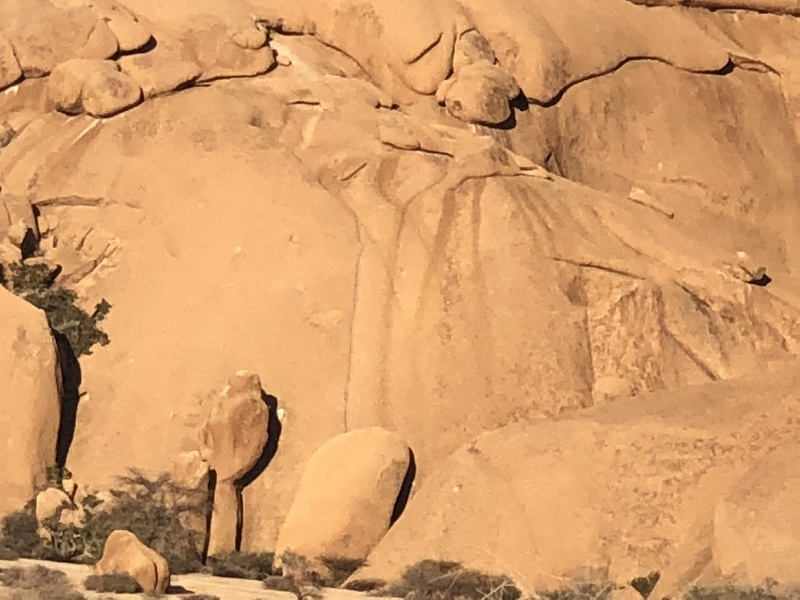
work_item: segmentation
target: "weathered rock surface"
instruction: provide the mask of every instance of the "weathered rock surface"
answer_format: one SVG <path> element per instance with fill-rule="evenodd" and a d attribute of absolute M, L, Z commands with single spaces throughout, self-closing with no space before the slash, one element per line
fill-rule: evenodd
<path fill-rule="evenodd" d="M 119 50 L 117 39 L 105 21 L 97 18 L 86 4 L 61 8 L 46 0 L 33 0 L 25 3 L 9 2 L 0 7 L 0 33 L 12 43 L 24 77 L 41 77 L 47 75 L 59 64 L 73 58 L 108 59 Z"/>
<path fill-rule="evenodd" d="M 800 539 L 798 523 L 800 516 L 796 502 L 800 489 L 800 481 L 796 467 L 799 447 L 796 443 L 788 443 L 777 448 L 755 463 L 721 503 L 715 507 L 713 522 L 712 570 L 722 577 L 755 587 L 779 574 L 782 581 L 795 582 L 800 581 Z"/>
<path fill-rule="evenodd" d="M 114 61 L 108 61 L 81 59 L 72 59 L 58 65 L 48 79 L 49 94 L 57 109 L 67 114 L 73 115 L 85 112 L 92 116 L 101 117 L 112 116 L 138 103 L 142 97 L 142 90 L 133 78 L 119 70 L 119 66 Z"/>
<path fill-rule="evenodd" d="M 797 512 L 789 506 L 796 484 L 794 464 L 800 377 L 796 365 L 763 375 L 771 380 L 770 394 L 763 394 L 761 381 L 733 381 L 697 386 L 676 394 L 663 392 L 634 401 L 620 401 L 576 417 L 510 426 L 483 436 L 451 455 L 416 492 L 406 511 L 368 559 L 368 566 L 353 577 L 393 579 L 407 566 L 429 557 L 460 562 L 468 567 L 508 574 L 527 590 L 556 589 L 582 579 L 624 583 L 654 571 L 663 573 L 657 596 L 683 591 L 701 576 L 733 576 L 733 581 L 762 583 L 773 557 L 772 568 L 790 581 L 797 581 L 796 535 L 790 525 Z M 713 521 L 713 537 L 701 534 Z M 788 517 L 783 528 L 778 525 L 778 514 Z"/>
<path fill-rule="evenodd" d="M 276 557 L 288 551 L 307 558 L 336 557 L 364 559 L 389 529 L 392 513 L 409 466 L 410 449 L 398 435 L 380 428 L 367 428 L 338 435 L 317 450 L 306 465 L 293 502 L 281 529 L 276 548 Z"/>
<path fill-rule="evenodd" d="M 178 61 L 168 57 L 159 61 L 159 52 L 155 51 L 144 54 L 138 54 L 122 57 L 118 62 L 122 70 L 136 80 L 141 87 L 145 98 L 150 98 L 170 92 L 192 83 L 201 76 L 203 70 L 196 64 L 189 61 Z"/>
<path fill-rule="evenodd" d="M 274 549 L 306 464 L 321 444 L 343 432 L 378 426 L 398 432 L 415 450 L 421 486 L 463 444 L 490 431 L 636 396 L 635 402 L 651 402 L 651 392 L 751 376 L 800 354 L 799 212 L 796 205 L 800 94 L 796 46 L 800 21 L 769 14 L 644 7 L 624 0 L 554 0 L 492 4 L 470 0 L 351 1 L 205 0 L 191 4 L 138 0 L 88 4 L 81 0 L 37 1 L 24 7 L 43 17 L 31 25 L 18 3 L 0 5 L 0 35 L 11 42 L 26 79 L 0 94 L 0 118 L 18 133 L 0 152 L 0 180 L 6 190 L 35 204 L 47 258 L 65 264 L 63 276 L 89 305 L 105 296 L 115 308 L 104 323 L 113 343 L 82 360 L 84 397 L 69 461 L 81 481 L 104 485 L 131 466 L 165 471 L 182 452 L 195 450 L 203 396 L 243 363 L 262 375 L 281 410 L 280 448 L 266 470 L 244 490 L 244 549 Z M 143 91 L 144 103 L 108 121 L 53 113 L 49 81 L 32 79 L 87 55 L 112 62 Z M 690 538 L 687 522 L 705 531 L 688 509 L 665 539 Z M 500 467 L 519 450 L 500 445 L 493 459 Z M 117 55 L 109 31 L 121 50 L 153 35 L 135 54 Z M 114 26 L 116 6 L 140 39 Z M 488 495 L 475 501 L 475 515 L 496 508 Z M 609 435 L 624 446 L 631 435 L 621 425 Z M 575 555 L 597 548 L 591 532 Z M 665 426 L 669 440 L 684 435 Z M 275 51 L 285 67 L 272 69 Z"/>
<path fill-rule="evenodd" d="M 268 409 L 262 398 L 261 380 L 257 374 L 245 371 L 238 371 L 228 379 L 228 385 L 210 407 L 209 412 L 200 434 L 200 455 L 216 473 L 219 480 L 232 481 L 241 477 L 252 468 L 263 451 L 267 441 Z"/>
<path fill-rule="evenodd" d="M 18 62 L 12 45 L 7 39 L 0 37 L 0 90 L 4 89 L 22 79 L 22 70 Z"/>
<path fill-rule="evenodd" d="M 485 62 L 478 62 L 461 68 L 453 78 L 443 82 L 437 91 L 437 100 L 446 106 L 449 113 L 460 120 L 470 123 L 489 125 L 498 125 L 508 120 L 512 113 L 509 103 L 522 92 L 513 77 L 495 65 Z"/>
<path fill-rule="evenodd" d="M 636 4 L 640 4 L 650 6 L 682 6 L 703 7 L 711 9 L 733 9 L 757 11 L 767 13 L 800 15 L 800 7 L 792 0 L 627 0 Z"/>
<path fill-rule="evenodd" d="M 236 550 L 237 524 L 242 510 L 239 484 L 238 480 L 254 467 L 264 451 L 268 438 L 269 409 L 262 398 L 261 380 L 257 374 L 246 371 L 238 371 L 228 379 L 228 384 L 219 396 L 215 398 L 200 432 L 200 456 L 216 474 L 216 482 L 210 531 L 209 554 L 214 555 Z"/>
<path fill-rule="evenodd" d="M 0 425 L 3 459 L 0 463 L 0 480 L 4 482 L 4 491 L 0 498 L 0 515 L 20 509 L 33 497 L 35 489 L 46 481 L 46 468 L 55 463 L 57 438 L 60 418 L 61 375 L 56 347 L 44 313 L 0 286 L 0 314 L 4 315 L 0 323 Z"/>
<path fill-rule="evenodd" d="M 101 559 L 94 567 L 94 572 L 99 575 L 117 573 L 128 574 L 137 581 L 145 593 L 154 593 L 163 594 L 170 585 L 170 571 L 166 560 L 157 553 L 145 545 L 131 532 L 122 530 L 116 530 L 110 534 L 106 541 Z"/>
<path fill-rule="evenodd" d="M 39 235 L 38 225 L 32 206 L 27 198 L 8 194 L 0 193 L 0 246 L 4 246 L 5 250 L 0 250 L 0 265 L 4 264 L 7 268 L 11 263 L 17 262 L 23 258 L 29 256 L 38 243 Z M 14 247 L 15 251 L 9 251 L 9 245 Z"/>

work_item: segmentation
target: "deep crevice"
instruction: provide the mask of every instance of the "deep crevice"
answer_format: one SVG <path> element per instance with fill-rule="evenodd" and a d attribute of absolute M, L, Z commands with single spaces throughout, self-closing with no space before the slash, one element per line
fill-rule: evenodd
<path fill-rule="evenodd" d="M 582 83 L 608 75 L 613 74 L 629 63 L 633 62 L 648 61 L 657 62 L 688 73 L 725 76 L 731 73 L 735 70 L 736 66 L 733 61 L 729 58 L 726 64 L 719 69 L 707 70 L 692 70 L 683 68 L 674 64 L 669 61 L 659 57 L 651 56 L 630 56 L 608 69 L 587 75 L 569 82 L 549 100 L 543 100 L 529 97 L 525 97 L 529 103 L 544 108 L 550 108 L 556 105 L 570 89 Z"/>
<path fill-rule="evenodd" d="M 201 557 L 202 563 L 206 564 L 210 542 L 211 532 L 211 524 L 213 512 L 214 495 L 216 490 L 217 478 L 216 470 L 210 468 L 208 476 L 207 498 L 205 520 L 205 532 Z"/>
<path fill-rule="evenodd" d="M 410 498 L 412 488 L 416 474 L 416 463 L 413 451 L 409 448 L 409 465 L 395 502 L 390 520 L 390 528 L 397 521 L 404 511 Z"/>
<path fill-rule="evenodd" d="M 268 394 L 262 389 L 261 398 L 268 408 L 267 441 L 258 459 L 248 472 L 234 482 L 237 501 L 237 519 L 235 549 L 239 551 L 241 547 L 243 533 L 244 519 L 243 490 L 265 471 L 277 453 L 282 430 L 282 426 L 278 417 L 278 401 L 276 397 Z M 208 530 L 210 531 L 210 522 Z"/>
<path fill-rule="evenodd" d="M 62 382 L 62 388 L 59 427 L 56 445 L 56 464 L 61 468 L 65 467 L 72 442 L 74 438 L 76 426 L 78 405 L 80 400 L 80 386 L 82 382 L 82 374 L 80 364 L 66 336 L 59 332 L 52 330 L 56 345 Z"/>

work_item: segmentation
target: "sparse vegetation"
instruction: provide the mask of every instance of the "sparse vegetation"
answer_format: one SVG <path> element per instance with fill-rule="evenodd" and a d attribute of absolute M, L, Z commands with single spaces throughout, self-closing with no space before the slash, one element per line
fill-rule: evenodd
<path fill-rule="evenodd" d="M 109 508 L 95 512 L 86 524 L 89 531 L 104 541 L 113 530 L 125 529 L 135 534 L 141 542 L 157 552 L 166 559 L 173 574 L 197 572 L 202 567 L 199 549 L 203 543 L 198 534 L 183 525 L 186 517 L 195 516 L 205 517 L 208 504 L 207 494 L 202 491 L 188 489 L 175 484 L 166 473 L 153 480 L 134 470 L 130 475 L 119 479 L 122 489 L 111 491 L 115 498 Z"/>
<path fill-rule="evenodd" d="M 425 560 L 406 569 L 398 581 L 374 592 L 376 595 L 437 600 L 518 600 L 522 594 L 509 578 L 488 575 L 477 571 L 469 570 L 454 562 Z M 566 600 L 567 597 L 553 595 L 551 600 Z"/>
<path fill-rule="evenodd" d="M 74 292 L 55 284 L 55 277 L 57 273 L 52 271 L 46 264 L 38 263 L 31 264 L 20 262 L 9 266 L 10 275 L 9 280 L 11 291 L 45 312 L 51 328 L 65 336 L 76 356 L 92 354 L 91 349 L 96 343 L 102 346 L 109 344 L 108 335 L 100 329 L 98 324 L 107 316 L 111 306 L 104 298 L 97 304 L 91 315 L 76 304 L 77 296 Z"/>
<path fill-rule="evenodd" d="M 66 468 L 57 464 L 53 464 L 46 468 L 46 476 L 49 487 L 55 487 L 63 490 L 63 481 L 72 477 L 72 473 Z"/>
<path fill-rule="evenodd" d="M 139 593 L 143 591 L 139 583 L 130 575 L 123 573 L 113 573 L 102 575 L 90 575 L 84 582 L 84 587 L 88 590 L 104 593 L 128 594 Z"/>
<path fill-rule="evenodd" d="M 706 587 L 695 587 L 691 589 L 683 596 L 683 600 L 800 600 L 800 590 L 796 589 L 779 591 L 777 582 L 773 580 L 766 580 L 763 585 L 755 587 L 747 587 L 730 585 Z"/>
<path fill-rule="evenodd" d="M 386 582 L 384 580 L 376 579 L 357 579 L 342 585 L 343 589 L 360 592 L 374 592 L 386 586 Z"/>
<path fill-rule="evenodd" d="M 85 596 L 73 588 L 65 573 L 40 566 L 35 566 L 28 568 L 15 567 L 6 569 L 0 569 L 0 584 L 14 590 L 10 597 L 14 600 L 85 600 Z"/>
<path fill-rule="evenodd" d="M 131 475 L 119 479 L 121 489 L 113 490 L 114 501 L 107 507 L 96 497 L 89 495 L 80 500 L 84 517 L 78 525 L 60 522 L 60 512 L 41 524 L 46 533 L 46 538 L 39 535 L 40 526 L 34 514 L 34 502 L 29 503 L 24 510 L 11 513 L 3 519 L 1 545 L 23 557 L 91 564 L 100 559 L 106 538 L 113 530 L 124 529 L 132 532 L 146 545 L 162 555 L 168 562 L 173 573 L 195 572 L 201 569 L 200 543 L 199 535 L 185 526 L 183 520 L 188 515 L 205 515 L 208 499 L 205 493 L 183 488 L 174 483 L 165 475 L 152 480 L 135 470 Z"/>
<path fill-rule="evenodd" d="M 37 532 L 38 528 L 38 523 L 33 512 L 33 507 L 30 502 L 23 510 L 12 512 L 4 517 L 0 531 L 0 546 L 18 557 L 35 557 L 41 542 Z"/>
<path fill-rule="evenodd" d="M 305 580 L 318 586 L 335 588 L 340 586 L 356 571 L 365 565 L 365 561 L 358 559 L 353 559 L 341 557 L 320 557 L 316 563 L 322 568 L 317 568 L 314 562 L 293 552 L 286 552 L 281 555 L 284 571 L 301 576 Z"/>
<path fill-rule="evenodd" d="M 545 600 L 609 600 L 613 592 L 618 586 L 612 583 L 579 583 L 571 587 L 556 590 L 540 591 L 535 594 Z"/>
<path fill-rule="evenodd" d="M 291 592 L 295 591 L 295 584 L 289 579 L 285 577 L 272 575 L 267 577 L 263 580 L 263 584 L 266 589 L 277 591 L 286 591 Z"/>
<path fill-rule="evenodd" d="M 215 576 L 257 580 L 261 580 L 273 575 L 272 566 L 274 554 L 269 553 L 232 552 L 216 556 L 209 556 L 206 563 L 207 569 Z"/>
<path fill-rule="evenodd" d="M 20 554 L 9 548 L 4 545 L 0 544 L 0 560 L 7 561 L 12 561 L 16 560 L 20 558 Z"/>
<path fill-rule="evenodd" d="M 365 560 L 338 557 L 322 557 L 321 561 L 328 570 L 329 574 L 324 583 L 325 587 L 340 587 L 354 573 L 365 565 Z"/>
<path fill-rule="evenodd" d="M 634 589 L 646 600 L 653 590 L 660 579 L 660 572 L 654 571 L 647 576 L 634 578 L 630 583 L 631 587 Z"/>

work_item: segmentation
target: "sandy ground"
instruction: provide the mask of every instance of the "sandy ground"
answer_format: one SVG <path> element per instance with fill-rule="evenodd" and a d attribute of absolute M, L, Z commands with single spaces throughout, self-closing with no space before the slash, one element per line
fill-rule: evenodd
<path fill-rule="evenodd" d="M 173 575 L 171 589 L 167 595 L 179 598 L 194 594 L 207 594 L 216 596 L 223 600 L 292 600 L 297 597 L 292 593 L 264 589 L 260 581 L 216 577 L 202 574 L 188 574 L 184 575 Z M 0 569 L 12 567 L 28 567 L 39 565 L 66 573 L 77 589 L 82 590 L 87 599 L 115 597 L 131 598 L 146 598 L 145 594 L 102 594 L 83 590 L 82 582 L 91 572 L 91 566 L 27 559 L 22 559 L 15 561 L 0 561 Z M 323 599 L 328 600 L 353 600 L 366 595 L 362 593 L 338 589 L 325 589 Z M 0 598 L 3 598 L 2 592 L 5 588 L 0 585 Z"/>

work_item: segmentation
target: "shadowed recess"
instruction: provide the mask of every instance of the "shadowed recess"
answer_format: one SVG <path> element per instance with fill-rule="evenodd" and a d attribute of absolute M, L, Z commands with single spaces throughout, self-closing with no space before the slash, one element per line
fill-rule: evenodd
<path fill-rule="evenodd" d="M 408 502 L 413 484 L 416 474 L 416 463 L 413 451 L 409 448 L 409 465 L 398 494 L 392 513 L 390 521 L 390 526 L 394 524 L 403 513 Z"/>
<path fill-rule="evenodd" d="M 235 482 L 238 508 L 236 538 L 236 549 L 239 550 L 241 546 L 243 523 L 243 504 L 242 491 L 264 472 L 277 453 L 282 430 L 282 426 L 278 417 L 278 401 L 276 397 L 268 394 L 262 390 L 261 395 L 262 400 L 268 408 L 267 441 L 261 454 L 252 468 Z"/>
<path fill-rule="evenodd" d="M 70 447 L 74 438 L 78 405 L 80 397 L 79 391 L 82 380 L 81 366 L 66 336 L 54 330 L 52 332 L 56 343 L 62 380 L 62 391 L 59 428 L 56 447 L 56 464 L 63 468 L 66 464 Z"/>

